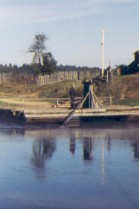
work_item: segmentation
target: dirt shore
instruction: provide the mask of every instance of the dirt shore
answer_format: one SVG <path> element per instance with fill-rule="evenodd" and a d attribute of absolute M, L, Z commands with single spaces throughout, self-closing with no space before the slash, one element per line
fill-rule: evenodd
<path fill-rule="evenodd" d="M 44 101 L 40 100 L 40 102 L 37 98 L 37 101 L 32 99 L 33 100 L 29 100 L 24 98 L 25 99 L 9 98 L 0 98 L 1 102 L 3 103 L 2 107 L 5 108 L 13 108 L 23 110 L 25 109 L 30 110 L 34 109 L 45 110 L 45 109 L 55 107 L 55 104 L 47 101 Z"/>

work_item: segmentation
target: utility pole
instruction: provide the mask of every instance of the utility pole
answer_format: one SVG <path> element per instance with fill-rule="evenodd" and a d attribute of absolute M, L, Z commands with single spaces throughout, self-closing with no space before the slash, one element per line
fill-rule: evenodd
<path fill-rule="evenodd" d="M 102 66 L 102 78 L 104 75 L 104 29 L 102 32 L 102 37 L 100 38 L 102 38 L 101 42 L 102 54 L 102 58 L 101 62 Z"/>

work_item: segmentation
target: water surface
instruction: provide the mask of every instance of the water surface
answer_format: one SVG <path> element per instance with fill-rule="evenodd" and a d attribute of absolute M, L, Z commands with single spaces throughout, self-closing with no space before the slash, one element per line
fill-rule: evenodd
<path fill-rule="evenodd" d="M 139 209 L 139 124 L 107 124 L 91 126 L 87 125 L 81 128 L 50 128 L 38 126 L 34 127 L 25 127 L 12 124 L 0 123 L 0 208 L 3 209 L 87 209 Z"/>

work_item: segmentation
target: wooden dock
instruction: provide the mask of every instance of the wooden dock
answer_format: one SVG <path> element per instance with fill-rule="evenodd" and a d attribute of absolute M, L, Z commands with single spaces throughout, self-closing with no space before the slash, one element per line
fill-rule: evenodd
<path fill-rule="evenodd" d="M 23 110 L 9 109 L 0 109 L 0 118 L 3 119 L 7 120 L 18 121 L 26 123 L 37 123 L 54 124 L 61 125 L 73 110 L 72 110 L 68 108 L 49 108 L 45 110 L 27 110 L 21 109 Z M 130 107 L 112 106 L 108 106 L 110 107 L 95 109 L 76 109 L 73 114 L 71 119 L 68 121 L 67 125 L 78 121 L 78 122 L 83 120 L 87 121 L 90 120 L 94 121 L 101 120 L 118 120 L 135 121 L 139 121 L 139 107 Z"/>

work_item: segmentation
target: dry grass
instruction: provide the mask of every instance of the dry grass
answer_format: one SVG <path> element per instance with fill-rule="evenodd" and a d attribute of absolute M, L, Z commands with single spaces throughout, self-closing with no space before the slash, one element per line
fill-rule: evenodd
<path fill-rule="evenodd" d="M 82 96 L 82 94 L 83 86 L 81 81 L 65 81 L 54 84 L 50 84 L 46 85 L 38 86 L 34 84 L 32 85 L 14 84 L 10 84 L 0 85 L 0 106 L 20 107 L 29 108 L 42 108 L 51 107 L 55 105 L 55 101 L 51 101 L 47 99 L 50 98 L 62 98 L 69 97 L 68 93 L 71 86 L 73 85 L 78 93 L 77 96 Z M 96 88 L 96 92 L 97 96 L 103 97 L 108 96 L 112 96 L 115 102 L 124 101 L 128 102 L 130 98 L 130 103 L 134 102 L 131 100 L 136 100 L 137 104 L 139 100 L 139 74 L 133 74 L 135 75 L 122 76 L 118 76 L 114 78 L 112 83 L 107 85 L 103 83 L 99 83 L 101 84 Z"/>
<path fill-rule="evenodd" d="M 62 81 L 64 82 L 59 82 L 54 84 L 50 84 L 39 86 L 38 86 L 35 84 L 30 85 L 26 84 L 8 84 L 0 85 L 0 96 L 12 97 L 16 97 L 35 98 L 48 98 L 67 97 L 69 96 L 68 92 L 72 85 L 77 89 L 78 94 L 81 94 L 82 92 L 82 83 L 79 81 Z"/>
<path fill-rule="evenodd" d="M 14 85 L 16 84 L 10 84 L 0 85 L 0 107 L 7 107 L 19 109 L 40 109 L 44 110 L 44 109 L 56 106 L 56 99 L 51 99 L 51 100 L 48 98 L 62 98 L 69 97 L 69 96 L 68 92 L 72 85 L 74 85 L 76 89 L 79 94 L 82 93 L 82 86 L 81 82 L 75 81 L 64 81 L 54 84 L 50 84 L 41 86 L 33 85 L 26 85 L 20 84 Z"/>

